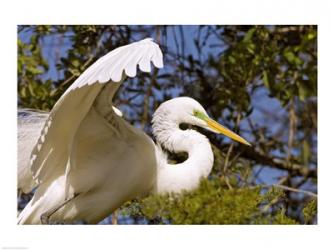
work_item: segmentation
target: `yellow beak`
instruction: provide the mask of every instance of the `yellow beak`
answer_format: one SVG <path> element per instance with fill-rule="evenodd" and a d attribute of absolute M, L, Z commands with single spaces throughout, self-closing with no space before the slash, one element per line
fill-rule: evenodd
<path fill-rule="evenodd" d="M 252 145 L 243 138 L 238 135 L 222 125 L 210 118 L 205 118 L 204 120 L 206 121 L 210 129 L 214 130 L 216 133 L 220 133 L 232 139 L 233 140 L 237 141 L 246 145 L 250 146 Z"/>

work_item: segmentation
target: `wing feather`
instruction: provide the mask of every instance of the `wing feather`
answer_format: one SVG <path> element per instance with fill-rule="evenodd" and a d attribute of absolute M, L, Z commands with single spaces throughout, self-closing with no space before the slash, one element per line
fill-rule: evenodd
<path fill-rule="evenodd" d="M 163 66 L 163 56 L 161 51 L 157 45 L 154 49 L 155 52 L 152 59 L 153 64 L 158 68 L 162 68 Z"/>
<path fill-rule="evenodd" d="M 148 50 L 146 47 L 145 50 L 145 55 L 147 56 L 142 57 L 139 62 L 139 67 L 141 71 L 146 72 L 150 72 L 151 69 L 150 64 L 154 51 L 152 50 Z"/>
<path fill-rule="evenodd" d="M 125 75 L 133 78 L 136 74 L 136 69 L 138 64 L 142 71 L 150 72 L 150 62 L 152 61 L 155 66 L 159 68 L 163 67 L 163 62 L 162 53 L 159 47 L 152 39 L 148 38 L 116 49 L 110 52 L 98 60 L 84 72 L 78 78 L 67 90 L 56 103 L 42 129 L 41 134 L 31 154 L 31 169 L 33 176 L 39 184 L 51 178 L 55 178 L 60 175 L 71 171 L 65 167 L 71 164 L 70 157 L 73 144 L 73 139 L 78 128 L 90 109 L 104 84 L 114 84 L 114 89 L 110 97 L 111 100 L 115 91 L 119 87 L 119 83 L 123 81 Z"/>
<path fill-rule="evenodd" d="M 123 70 L 121 69 L 125 69 L 127 67 L 127 63 L 125 63 L 129 60 L 135 61 L 135 54 L 139 52 L 137 51 L 133 51 L 131 54 L 128 50 L 120 55 L 117 56 L 117 60 L 115 60 L 115 65 L 112 71 L 110 71 L 110 78 L 114 80 L 115 81 L 120 81 L 122 76 Z"/>
<path fill-rule="evenodd" d="M 125 72 L 128 76 L 133 77 L 136 75 L 137 70 L 137 66 L 140 59 L 142 58 L 141 53 L 138 52 L 141 50 L 138 50 L 136 54 L 135 54 L 132 56 L 136 59 L 132 61 L 127 61 L 127 63 L 128 67 L 126 67 Z M 138 63 L 134 63 L 134 61 L 136 62 Z"/>

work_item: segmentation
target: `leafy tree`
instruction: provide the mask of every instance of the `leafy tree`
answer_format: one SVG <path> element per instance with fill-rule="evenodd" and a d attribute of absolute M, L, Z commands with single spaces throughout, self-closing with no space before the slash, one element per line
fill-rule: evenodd
<path fill-rule="evenodd" d="M 213 117 L 250 140 L 252 144 L 251 148 L 232 143 L 219 136 L 199 130 L 209 138 L 213 146 L 215 161 L 209 180 L 203 180 L 200 187 L 192 192 L 185 192 L 179 195 L 156 195 L 126 203 L 119 214 L 119 223 L 125 223 L 125 217 L 131 223 L 176 224 L 316 224 L 317 184 L 317 26 L 311 26 L 107 26 L 86 25 L 82 26 L 18 26 L 18 106 L 48 111 L 76 78 L 98 58 L 115 48 L 146 37 L 153 37 L 160 45 L 164 53 L 165 69 L 155 70 L 151 74 L 141 73 L 134 79 L 128 79 L 119 92 L 115 103 L 124 113 L 127 120 L 151 134 L 150 123 L 153 112 L 161 102 L 176 96 L 187 95 L 197 99 Z M 19 210 L 30 197 L 22 194 L 19 198 Z M 173 161 L 182 161 L 186 155 L 169 155 Z"/>

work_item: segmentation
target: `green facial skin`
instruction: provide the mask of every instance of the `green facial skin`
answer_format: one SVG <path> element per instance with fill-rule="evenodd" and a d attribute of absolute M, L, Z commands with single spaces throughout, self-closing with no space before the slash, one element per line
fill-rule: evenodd
<path fill-rule="evenodd" d="M 194 111 L 193 115 L 198 118 L 205 121 L 208 117 L 208 116 L 203 113 L 199 111 Z"/>

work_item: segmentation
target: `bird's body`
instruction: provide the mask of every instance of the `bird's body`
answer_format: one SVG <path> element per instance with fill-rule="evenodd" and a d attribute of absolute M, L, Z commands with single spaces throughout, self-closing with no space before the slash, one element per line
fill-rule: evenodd
<path fill-rule="evenodd" d="M 214 124 L 200 104 L 191 98 L 185 97 L 176 98 L 163 103 L 156 111 L 153 117 L 153 133 L 156 137 L 157 145 L 144 133 L 123 119 L 121 112 L 114 107 L 112 101 L 114 95 L 125 75 L 134 76 L 137 64 L 144 71 L 149 71 L 151 61 L 158 67 L 162 67 L 162 55 L 157 45 L 150 40 L 146 39 L 139 42 L 116 49 L 100 59 L 83 73 L 61 97 L 47 117 L 43 117 L 44 127 L 35 127 L 40 133 L 39 139 L 33 138 L 18 142 L 26 145 L 25 151 L 31 151 L 30 169 L 31 173 L 27 170 L 27 153 L 19 160 L 19 187 L 28 191 L 34 186 L 31 182 L 31 174 L 38 186 L 32 199 L 19 216 L 19 224 L 34 224 L 58 222 L 71 223 L 78 221 L 89 223 L 96 223 L 103 219 L 128 200 L 154 192 L 179 192 L 185 189 L 190 190 L 196 188 L 201 178 L 208 176 L 213 165 L 213 154 L 208 139 L 196 131 L 179 129 L 179 124 L 184 122 L 203 127 L 213 131 L 225 133 L 237 140 L 244 142 L 227 129 Z M 169 166 L 167 158 L 161 147 L 172 152 L 188 152 L 188 159 L 182 163 Z"/>
<path fill-rule="evenodd" d="M 154 142 L 143 132 L 131 125 L 112 110 L 104 109 L 99 105 L 104 96 L 103 92 L 110 93 L 106 85 L 80 124 L 74 137 L 70 155 L 71 169 L 66 173 L 61 173 L 40 184 L 33 198 L 22 213 L 20 223 L 29 224 L 39 224 L 42 213 L 55 207 L 75 194 L 80 194 L 53 213 L 51 221 L 69 223 L 75 221 L 83 221 L 90 224 L 97 223 L 125 202 L 141 195 L 146 195 L 154 189 L 157 167 Z M 25 211 L 30 213 L 25 217 Z"/>

